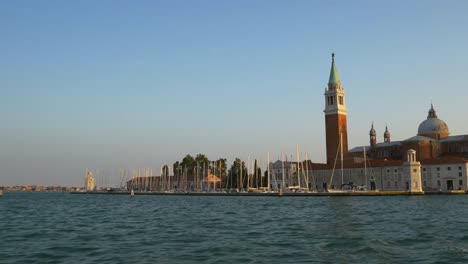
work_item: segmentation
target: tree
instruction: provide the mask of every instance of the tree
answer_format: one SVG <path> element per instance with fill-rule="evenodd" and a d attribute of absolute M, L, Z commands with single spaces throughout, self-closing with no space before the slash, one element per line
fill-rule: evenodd
<path fill-rule="evenodd" d="M 198 175 L 200 176 L 198 177 L 202 177 L 207 175 L 207 173 L 206 173 L 209 167 L 209 159 L 203 154 L 198 154 L 195 159 L 195 174 Z"/>
<path fill-rule="evenodd" d="M 246 187 L 248 178 L 247 175 L 247 169 L 244 162 L 242 161 L 238 158 L 236 158 L 231 166 L 227 175 L 227 186 L 229 186 L 229 188 L 235 188 L 242 189 Z"/>
<path fill-rule="evenodd" d="M 166 177 L 169 176 L 169 169 L 167 164 L 163 166 L 162 171 L 162 175 L 160 175 Z"/>
<path fill-rule="evenodd" d="M 189 179 L 193 179 L 194 173 L 195 164 L 195 159 L 189 154 L 187 154 L 183 159 L 181 163 L 182 171 L 181 176 L 184 172 L 185 173 L 188 178 Z"/>
<path fill-rule="evenodd" d="M 257 160 L 255 160 L 254 165 L 254 173 L 253 175 L 254 179 L 253 181 L 254 187 L 258 188 L 259 187 L 263 187 L 262 175 L 262 171 L 261 168 L 259 168 L 257 164 Z"/>
<path fill-rule="evenodd" d="M 226 159 L 220 158 L 219 159 L 213 162 L 211 172 L 215 175 L 221 179 L 221 186 L 223 187 L 227 186 L 227 166 Z"/>
<path fill-rule="evenodd" d="M 226 176 L 227 168 L 226 159 L 225 159 L 219 158 L 221 159 L 216 160 L 213 165 L 212 172 L 219 177 L 224 177 Z"/>
<path fill-rule="evenodd" d="M 195 158 L 195 163 L 200 164 L 204 164 L 208 165 L 209 164 L 209 160 L 208 159 L 205 155 L 200 153 L 201 154 L 198 154 Z"/>
<path fill-rule="evenodd" d="M 179 175 L 181 172 L 181 165 L 179 161 L 176 161 L 173 165 L 173 175 L 176 176 L 181 176 Z"/>

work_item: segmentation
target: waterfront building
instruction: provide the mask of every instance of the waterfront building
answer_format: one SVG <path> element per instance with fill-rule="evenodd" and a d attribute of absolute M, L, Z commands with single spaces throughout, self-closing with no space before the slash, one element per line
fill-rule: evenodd
<path fill-rule="evenodd" d="M 332 54 L 332 64 L 328 84 L 324 94 L 325 101 L 326 163 L 322 164 L 308 161 L 304 165 L 310 176 L 308 183 L 309 188 L 324 189 L 339 188 L 343 185 L 365 186 L 370 190 L 419 192 L 424 191 L 435 191 L 468 190 L 468 135 L 451 136 L 447 124 L 439 118 L 432 104 L 428 112 L 427 118 L 421 122 L 416 135 L 400 141 L 391 141 L 391 134 L 387 125 L 383 134 L 383 142 L 378 142 L 376 130 L 372 122 L 369 134 L 369 145 L 348 149 L 347 113 L 345 95 L 338 73 L 334 54 Z M 270 164 L 273 175 L 277 180 L 286 177 L 287 184 L 294 184 L 291 180 L 295 178 L 292 165 L 298 163 L 278 161 Z M 282 188 L 272 184 L 272 188 Z"/>
<path fill-rule="evenodd" d="M 325 91 L 325 121 L 327 160 L 326 164 L 320 164 L 309 162 L 307 167 L 313 174 L 318 188 L 328 188 L 340 186 L 344 183 L 352 182 L 356 185 L 363 185 L 370 189 L 386 190 L 429 191 L 441 190 L 445 191 L 456 190 L 467 190 L 468 172 L 468 135 L 451 136 L 447 124 L 439 118 L 432 104 L 431 105 L 426 119 L 422 121 L 418 128 L 418 134 L 402 141 L 391 141 L 391 135 L 387 125 L 383 134 L 383 142 L 377 142 L 377 132 L 372 122 L 369 134 L 369 145 L 356 147 L 348 150 L 347 129 L 347 115 L 345 94 L 339 78 L 334 54 L 332 54 L 332 63 L 328 85 Z"/>
<path fill-rule="evenodd" d="M 270 163 L 270 174 L 272 178 L 270 180 L 272 189 L 283 189 L 298 185 L 298 183 L 295 176 L 297 175 L 297 162 L 295 162 L 278 160 Z"/>

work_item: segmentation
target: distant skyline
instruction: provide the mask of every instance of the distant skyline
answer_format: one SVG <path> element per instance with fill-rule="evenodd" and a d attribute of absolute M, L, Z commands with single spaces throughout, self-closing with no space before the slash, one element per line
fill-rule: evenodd
<path fill-rule="evenodd" d="M 465 120 L 467 95 L 468 33 L 467 1 L 175 1 L 82 1 L 72 2 L 50 1 L 0 1 L 0 85 L 2 92 L 0 99 L 0 185 L 83 185 L 85 169 L 89 168 L 109 177 L 106 181 L 119 184 L 119 169 L 150 168 L 158 172 L 163 164 L 171 164 L 187 155 L 206 154 L 210 160 L 228 158 L 228 168 L 236 157 L 266 160 L 268 150 L 272 161 L 284 152 L 295 159 L 296 145 L 315 162 L 325 162 L 324 90 L 327 85 L 333 51 L 342 84 L 345 90 L 348 113 L 349 148 L 370 144 L 368 134 L 372 120 L 380 143 L 387 123 L 393 140 L 402 140 L 416 135 L 418 126 L 426 117 L 432 101 L 439 117 L 446 122 L 452 135 L 468 134 L 468 124 Z"/>

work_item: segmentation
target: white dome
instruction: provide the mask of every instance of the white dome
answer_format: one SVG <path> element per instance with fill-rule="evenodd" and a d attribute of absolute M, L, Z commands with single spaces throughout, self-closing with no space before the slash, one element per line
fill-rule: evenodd
<path fill-rule="evenodd" d="M 419 135 L 426 134 L 449 134 L 449 130 L 447 124 L 443 121 L 437 118 L 428 118 L 419 125 L 418 132 Z"/>
<path fill-rule="evenodd" d="M 418 130 L 418 135 L 424 135 L 433 134 L 437 135 L 444 134 L 449 134 L 449 130 L 447 124 L 443 121 L 437 118 L 436 112 L 431 103 L 431 107 L 428 113 L 427 119 L 420 124 Z"/>

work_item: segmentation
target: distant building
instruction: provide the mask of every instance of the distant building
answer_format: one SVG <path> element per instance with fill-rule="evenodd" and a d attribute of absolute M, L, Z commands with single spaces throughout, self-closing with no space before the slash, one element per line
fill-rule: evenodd
<path fill-rule="evenodd" d="M 298 185 L 297 179 L 296 175 L 297 171 L 297 163 L 286 161 L 276 160 L 278 161 L 270 163 L 270 173 L 271 177 L 270 182 L 273 189 L 289 188 L 287 187 Z"/>
<path fill-rule="evenodd" d="M 92 172 L 88 171 L 87 171 L 85 179 L 85 187 L 86 191 L 94 191 L 95 189 L 95 177 L 94 179 Z"/>

